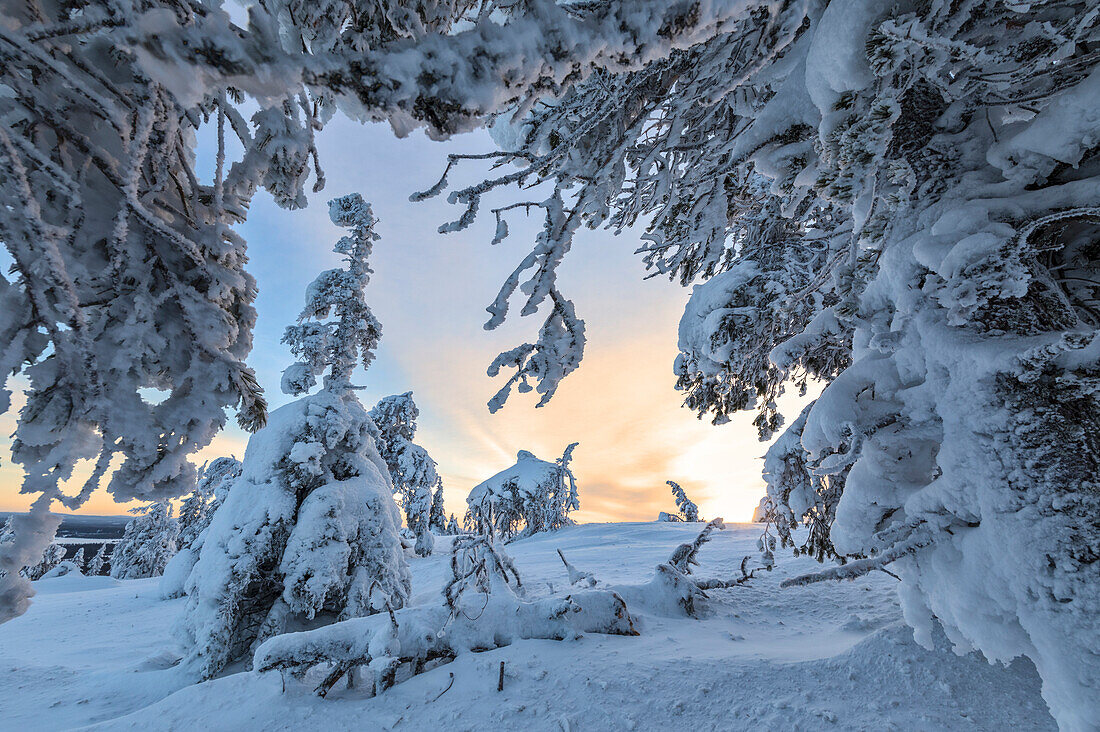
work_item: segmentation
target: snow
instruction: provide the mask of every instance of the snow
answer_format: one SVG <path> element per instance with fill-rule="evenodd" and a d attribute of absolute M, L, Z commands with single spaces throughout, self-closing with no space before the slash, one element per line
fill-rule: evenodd
<path fill-rule="evenodd" d="M 186 600 L 161 600 L 157 580 L 63 577 L 34 583 L 39 596 L 27 614 L 0 626 L 0 688 L 13 691 L 0 697 L 0 712 L 8 729 L 67 729 L 84 725 L 103 730 L 234 729 L 490 729 L 559 730 L 582 729 L 826 729 L 1043 730 L 1056 728 L 1039 694 L 1039 679 L 1030 661 L 1019 659 L 1006 666 L 990 664 L 977 655 L 956 656 L 938 628 L 927 634 L 937 649 L 921 648 L 903 623 L 894 580 L 882 572 L 849 582 L 780 589 L 781 580 L 820 568 L 816 562 L 779 552 L 777 568 L 740 587 L 711 591 L 710 609 L 697 620 L 631 605 L 641 636 L 588 635 L 576 641 L 519 640 L 495 651 L 467 654 L 399 684 L 373 699 L 339 684 L 325 700 L 311 694 L 313 683 L 286 678 L 286 694 L 278 673 L 239 672 L 194 685 L 172 664 L 179 656 L 169 630 Z M 533 600 L 568 588 L 568 576 L 557 553 L 559 547 L 577 571 L 592 572 L 603 587 L 646 584 L 675 547 L 698 535 L 698 523 L 583 524 L 540 534 L 507 545 Z M 700 551 L 698 576 L 723 576 L 735 573 L 743 555 L 754 556 L 759 526 L 731 524 Z M 440 591 L 449 575 L 449 537 L 438 537 L 434 556 L 410 559 L 414 590 L 409 605 L 441 605 Z M 504 691 L 496 692 L 500 662 L 505 664 Z"/>

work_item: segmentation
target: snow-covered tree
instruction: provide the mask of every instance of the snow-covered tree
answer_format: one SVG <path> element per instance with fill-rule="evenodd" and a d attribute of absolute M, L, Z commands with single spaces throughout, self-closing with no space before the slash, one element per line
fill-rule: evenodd
<path fill-rule="evenodd" d="M 51 543 L 47 548 L 38 562 L 23 569 L 22 573 L 29 581 L 35 581 L 41 578 L 63 562 L 66 551 L 62 545 L 55 543 Z"/>
<path fill-rule="evenodd" d="M 447 515 L 445 511 L 442 478 L 437 478 L 436 486 L 432 496 L 432 500 L 429 517 L 429 528 L 434 532 L 441 535 L 446 534 L 447 524 Z"/>
<path fill-rule="evenodd" d="M 176 552 L 179 527 L 177 519 L 172 515 L 172 505 L 167 501 L 160 501 L 142 509 L 142 513 L 127 523 L 123 537 L 116 545 L 111 557 L 111 576 L 118 579 L 138 579 L 161 576 L 168 562 Z"/>
<path fill-rule="evenodd" d="M 572 443 L 565 450 L 562 457 L 551 463 L 539 459 L 527 450 L 518 451 L 516 464 L 500 472 L 473 488 L 467 498 L 469 523 L 474 531 L 480 534 L 491 533 L 506 540 L 530 535 L 537 532 L 557 529 L 573 523 L 567 514 L 580 507 L 575 478 L 568 465 L 577 443 Z"/>
<path fill-rule="evenodd" d="M 900 3 L 829 0 L 815 3 L 731 4 L 697 5 L 696 28 L 728 12 L 719 28 L 694 45 L 626 69 L 604 68 L 554 93 L 553 104 L 520 104 L 496 122 L 504 150 L 487 156 L 520 169 L 450 193 L 467 211 L 448 231 L 469 225 L 489 191 L 514 184 L 527 205 L 533 183 L 546 183 L 544 230 L 492 305 L 492 325 L 502 320 L 513 292 L 524 294 L 523 315 L 545 306 L 550 314 L 539 341 L 504 359 L 546 397 L 579 359 L 583 336 L 569 300 L 558 290 L 556 273 L 580 226 L 648 226 L 640 252 L 653 272 L 696 286 L 680 324 L 677 381 L 692 408 L 721 422 L 738 409 L 755 409 L 761 437 L 770 437 L 783 426 L 776 397 L 790 384 L 801 390 L 814 378 L 825 388 L 781 452 L 791 471 L 771 489 L 796 501 L 776 508 L 788 521 L 811 521 L 810 554 L 855 559 L 818 577 L 850 576 L 895 562 L 907 616 L 927 644 L 934 616 L 959 647 L 975 647 L 996 660 L 1029 655 L 1044 678 L 1044 696 L 1064 728 L 1088 728 L 1100 714 L 1100 642 L 1091 610 L 1100 600 L 1100 515 L 1097 382 L 1100 364 L 1097 186 L 1100 182 L 1095 99 L 1100 88 L 1100 15 L 1090 0 Z M 494 210 L 499 241 L 517 204 Z M 796 476 L 799 448 L 808 476 Z M 442 193 L 447 179 L 425 193 Z"/>
<path fill-rule="evenodd" d="M 767 486 L 768 513 L 763 519 L 775 527 L 781 545 L 793 548 L 795 554 L 808 554 L 820 561 L 838 556 L 830 538 L 830 529 L 835 519 L 836 509 L 843 491 L 846 469 L 832 473 L 817 470 L 812 458 L 806 451 L 801 442 L 807 419 L 814 406 L 811 402 L 789 428 L 776 439 L 765 455 L 764 476 Z M 792 531 L 801 524 L 809 529 L 802 544 L 797 546 Z"/>
<path fill-rule="evenodd" d="M 179 517 L 180 531 L 178 542 L 178 550 L 165 567 L 160 584 L 162 596 L 169 599 L 182 596 L 186 593 L 187 581 L 198 559 L 207 529 L 219 505 L 224 501 L 233 482 L 241 475 L 242 467 L 241 462 L 231 457 L 220 457 L 203 466 L 195 490 L 182 504 Z"/>
<path fill-rule="evenodd" d="M 453 512 L 449 517 L 446 528 L 445 534 L 450 535 L 458 535 L 463 533 L 461 528 Z"/>
<path fill-rule="evenodd" d="M 80 571 L 83 573 L 86 567 L 86 561 L 84 548 L 81 547 L 69 561 Z"/>
<path fill-rule="evenodd" d="M 297 324 L 288 328 L 284 340 L 301 360 L 284 371 L 283 388 L 296 395 L 306 391 L 323 375 L 324 388 L 271 412 L 267 425 L 250 438 L 241 471 L 204 534 L 199 558 L 186 583 L 188 602 L 177 628 L 189 650 L 183 664 L 204 679 L 216 675 L 228 662 L 244 657 L 256 643 L 306 623 L 359 617 L 405 605 L 411 583 L 399 536 L 400 515 L 394 503 L 387 468 L 376 447 L 378 430 L 357 398 L 350 380 L 356 365 L 369 365 L 381 331 L 363 296 L 371 271 L 367 262 L 377 236 L 372 210 L 357 193 L 330 201 L 331 221 L 350 230 L 335 244 L 347 267 L 325 271 L 307 288 L 306 305 Z"/>
<path fill-rule="evenodd" d="M 430 532 L 433 501 L 432 488 L 441 489 L 441 481 L 436 470 L 436 464 L 424 448 L 413 442 L 419 410 L 412 398 L 412 391 L 402 394 L 385 397 L 371 409 L 370 415 L 380 432 L 378 443 L 380 453 L 387 464 L 397 499 L 404 511 L 406 526 L 416 535 L 416 550 L 419 555 L 426 556 L 431 553 L 433 544 Z"/>
<path fill-rule="evenodd" d="M 103 542 L 97 552 L 88 563 L 84 573 L 88 576 L 98 576 L 103 574 L 103 569 L 107 560 L 107 544 Z"/>
<path fill-rule="evenodd" d="M 178 543 L 180 550 L 193 547 L 198 537 L 207 527 L 220 502 L 224 500 L 232 483 L 241 475 L 241 462 L 231 457 L 220 457 L 203 466 L 196 488 L 181 505 L 178 519 L 180 528 Z"/>
<path fill-rule="evenodd" d="M 666 482 L 671 488 L 677 506 L 684 521 L 689 522 L 695 522 L 700 520 L 697 505 L 688 498 L 683 488 L 676 482 L 669 480 Z"/>

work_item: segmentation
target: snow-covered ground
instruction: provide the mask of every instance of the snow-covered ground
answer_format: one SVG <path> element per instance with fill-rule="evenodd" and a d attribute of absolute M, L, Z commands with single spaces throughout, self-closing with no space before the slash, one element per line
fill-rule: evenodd
<path fill-rule="evenodd" d="M 919 647 L 901 620 L 893 579 L 883 573 L 851 582 L 779 589 L 781 579 L 820 567 L 814 561 L 779 551 L 777 568 L 744 586 L 712 592 L 711 612 L 701 620 L 640 614 L 640 637 L 590 635 L 576 642 L 524 641 L 486 653 L 470 654 L 406 681 L 373 699 L 339 685 L 326 700 L 315 697 L 308 686 L 288 678 L 284 694 L 280 675 L 240 672 L 193 686 L 172 666 L 178 655 L 169 631 L 185 601 L 160 599 L 157 580 L 116 581 L 105 577 L 65 577 L 37 582 L 38 594 L 26 615 L 0 626 L 0 719 L 9 730 L 50 730 L 92 725 L 105 730 L 355 729 L 692 730 L 894 729 L 905 730 L 1039 730 L 1056 728 L 1039 694 L 1039 679 L 1030 661 L 1018 660 L 1006 668 L 974 656 L 956 657 L 941 634 L 936 653 Z M 644 583 L 677 544 L 692 539 L 703 524 L 638 523 L 582 525 L 508 544 L 530 594 L 565 589 L 567 576 L 554 550 L 560 547 L 572 564 L 613 585 Z M 699 576 L 732 576 L 746 553 L 756 559 L 757 525 L 732 525 L 702 549 Z M 436 602 L 448 571 L 448 540 L 440 539 L 433 557 L 412 560 L 414 604 Z M 504 691 L 497 692 L 499 662 L 505 661 Z"/>

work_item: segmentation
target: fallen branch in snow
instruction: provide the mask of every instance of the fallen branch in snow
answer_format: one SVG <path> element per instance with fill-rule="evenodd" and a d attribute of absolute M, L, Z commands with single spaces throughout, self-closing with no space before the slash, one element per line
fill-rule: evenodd
<path fill-rule="evenodd" d="M 590 587 L 594 587 L 597 583 L 595 576 L 589 572 L 579 570 L 567 561 L 562 551 L 557 549 L 557 553 L 565 566 L 568 576 L 571 585 L 576 585 L 582 582 L 586 583 Z"/>
<path fill-rule="evenodd" d="M 453 672 L 449 672 L 449 681 L 446 687 L 437 695 L 432 699 L 433 702 L 438 700 L 444 694 L 453 686 L 454 680 L 454 676 Z"/>
<path fill-rule="evenodd" d="M 694 541 L 689 544 L 681 544 L 676 548 L 668 561 L 669 565 L 686 574 L 690 574 L 692 565 L 699 566 L 695 558 L 702 546 L 710 540 L 710 535 L 715 529 L 725 530 L 724 520 L 720 517 L 709 521 Z"/>
<path fill-rule="evenodd" d="M 565 596 L 526 601 L 522 597 L 523 590 L 511 559 L 486 537 L 468 536 L 456 542 L 452 566 L 454 576 L 445 591 L 445 605 L 408 608 L 340 622 L 314 630 L 283 635 L 268 640 L 257 649 L 253 667 L 258 671 L 288 671 L 299 680 L 313 667 L 329 664 L 331 669 L 314 691 L 323 697 L 341 677 L 363 666 L 374 672 L 371 689 L 376 694 L 405 679 L 425 671 L 466 652 L 480 652 L 502 647 L 523 639 L 573 640 L 585 633 L 638 635 L 623 598 L 611 590 L 587 590 Z"/>
<path fill-rule="evenodd" d="M 353 675 L 363 666 L 374 672 L 369 690 L 374 694 L 465 653 L 493 650 L 523 639 L 574 640 L 586 633 L 639 636 L 623 595 L 658 613 L 698 615 L 700 602 L 708 598 L 706 591 L 746 584 L 756 573 L 747 569 L 748 556 L 741 561 L 739 577 L 727 579 L 696 579 L 689 573 L 698 553 L 714 531 L 724 529 L 721 518 L 708 523 L 693 541 L 676 547 L 668 561 L 657 566 L 651 582 L 610 589 L 585 589 L 566 595 L 529 600 L 512 559 L 487 536 L 464 535 L 455 540 L 451 561 L 452 577 L 444 589 L 444 604 L 401 609 L 348 620 L 313 630 L 277 636 L 263 643 L 255 652 L 254 669 L 259 672 L 278 670 L 299 679 L 316 666 L 330 667 L 314 692 L 323 697 L 344 675 Z M 595 583 L 595 577 L 572 566 L 558 550 L 572 581 Z"/>
<path fill-rule="evenodd" d="M 647 585 L 618 588 L 620 593 L 631 597 L 631 601 L 659 612 L 668 612 L 674 608 L 692 617 L 698 617 L 701 602 L 709 599 L 706 590 L 727 588 L 742 585 L 754 578 L 755 569 L 747 571 L 748 556 L 743 558 L 740 567 L 740 577 L 728 579 L 697 579 L 691 575 L 691 566 L 699 566 L 696 557 L 702 546 L 709 541 L 714 530 L 722 530 L 726 527 L 720 517 L 709 522 L 692 542 L 679 545 L 672 553 L 668 561 L 657 566 L 652 580 Z"/>

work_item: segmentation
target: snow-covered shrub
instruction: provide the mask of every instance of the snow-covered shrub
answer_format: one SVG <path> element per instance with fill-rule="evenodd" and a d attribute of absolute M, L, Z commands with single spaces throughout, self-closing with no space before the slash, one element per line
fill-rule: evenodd
<path fill-rule="evenodd" d="M 438 487 L 437 493 L 441 491 L 441 481 L 436 470 L 436 464 L 424 448 L 413 442 L 419 410 L 412 398 L 412 391 L 401 394 L 384 397 L 369 412 L 380 433 L 378 440 L 379 451 L 387 465 L 397 499 L 404 511 L 406 525 L 416 538 L 415 550 L 419 556 L 428 556 L 432 551 L 431 520 L 433 505 L 432 489 Z"/>
<path fill-rule="evenodd" d="M 801 441 L 807 418 L 814 406 L 811 402 L 788 428 L 774 442 L 765 455 L 763 476 L 767 486 L 766 500 L 769 508 L 763 519 L 775 528 L 781 545 L 793 548 L 795 554 L 808 554 L 819 560 L 838 557 L 830 538 L 830 531 L 843 490 L 848 465 L 843 463 L 833 472 L 823 468 L 808 454 Z M 801 524 L 809 529 L 802 544 L 797 546 L 792 531 Z"/>
<path fill-rule="evenodd" d="M 537 532 L 556 529 L 573 523 L 567 514 L 580 507 L 575 479 L 569 467 L 572 453 L 578 443 L 572 443 L 566 449 L 562 457 L 551 463 L 539 459 L 525 449 L 518 452 L 516 464 L 474 487 L 467 498 L 469 522 L 477 533 L 491 533 L 506 540 L 530 535 Z"/>
<path fill-rule="evenodd" d="M 74 575 L 79 576 L 83 576 L 80 565 L 71 560 L 63 560 L 40 577 L 39 579 L 48 579 Z"/>
<path fill-rule="evenodd" d="M 308 623 L 354 618 L 405 605 L 411 583 L 399 536 L 400 516 L 394 503 L 387 468 L 376 447 L 377 429 L 355 394 L 349 378 L 357 364 L 369 365 L 381 331 L 363 297 L 370 272 L 368 261 L 376 236 L 372 211 L 357 193 L 330 201 L 331 221 L 350 230 L 334 247 L 346 260 L 347 268 L 324 271 L 307 289 L 306 305 L 297 324 L 288 328 L 284 340 L 301 360 L 284 371 L 283 387 L 295 395 L 309 389 L 323 373 L 324 388 L 271 412 L 267 425 L 253 435 L 247 446 L 242 470 L 206 528 L 198 560 L 186 583 L 188 602 L 177 628 L 189 650 L 183 664 L 203 678 L 214 677 L 227 663 L 246 656 L 258 642 Z"/>
<path fill-rule="evenodd" d="M 176 552 L 179 527 L 177 519 L 172 515 L 172 506 L 167 500 L 148 505 L 141 514 L 127 523 L 123 537 L 116 545 L 111 557 L 111 576 L 117 579 L 139 579 L 160 576 L 171 558 Z"/>
<path fill-rule="evenodd" d="M 688 498 L 683 488 L 676 482 L 669 480 L 665 482 L 671 487 L 671 490 L 683 521 L 690 522 L 695 522 L 701 520 L 698 513 L 698 506 Z"/>

